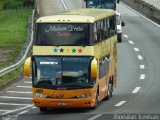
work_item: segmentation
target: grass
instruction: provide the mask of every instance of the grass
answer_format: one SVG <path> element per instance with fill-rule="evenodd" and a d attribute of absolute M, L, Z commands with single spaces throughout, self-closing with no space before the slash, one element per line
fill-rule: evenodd
<path fill-rule="evenodd" d="M 13 71 L 12 72 L 5 75 L 0 78 L 0 87 L 5 84 L 12 80 L 12 79 L 20 77 L 19 76 L 21 72 L 22 74 L 23 66 L 20 66 L 19 68 Z"/>
<path fill-rule="evenodd" d="M 0 0 L 0 12 L 3 8 L 3 2 L 4 1 Z"/>
<path fill-rule="evenodd" d="M 15 59 L 16 61 L 19 56 L 20 58 L 21 51 L 24 44 L 26 40 L 27 36 L 28 18 L 29 14 L 31 10 L 27 9 L 21 10 L 14 10 L 10 9 L 6 10 L 3 10 L 5 0 L 0 0 L 0 69 L 1 69 L 10 65 L 11 64 L 15 63 Z M 14 79 L 18 79 L 22 74 L 23 69 L 23 65 L 20 66 L 20 67 L 13 71 L 1 77 L 0 78 L 0 87 L 5 84 L 9 82 Z"/>
<path fill-rule="evenodd" d="M 21 52 L 23 46 L 26 40 L 27 35 L 27 31 L 28 17 L 30 11 L 29 9 L 25 9 L 25 10 L 17 12 L 14 12 L 9 15 L 6 16 L 1 19 L 0 20 L 0 53 L 0 57 L 3 59 L 0 59 L 0 68 L 4 67 L 9 66 L 10 63 L 14 63 L 16 59 L 17 59 Z M 3 14 L 4 16 L 4 11 L 0 11 L 0 18 Z"/>

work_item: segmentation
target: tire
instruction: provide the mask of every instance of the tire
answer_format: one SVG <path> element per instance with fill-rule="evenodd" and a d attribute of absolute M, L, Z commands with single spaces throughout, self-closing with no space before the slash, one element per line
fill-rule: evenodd
<path fill-rule="evenodd" d="M 106 98 L 106 100 L 108 100 L 112 97 L 113 87 L 112 83 L 109 83 L 108 86 L 108 94 Z"/>
<path fill-rule="evenodd" d="M 122 41 L 122 33 L 120 33 L 119 35 L 118 33 L 118 37 L 117 40 L 118 38 L 118 43 L 121 43 Z"/>
<path fill-rule="evenodd" d="M 118 42 L 121 43 L 122 41 L 122 37 L 120 37 L 119 39 L 118 37 Z"/>
<path fill-rule="evenodd" d="M 97 91 L 95 101 L 95 105 L 92 107 L 90 108 L 93 110 L 97 108 L 99 101 L 99 96 Z"/>
<path fill-rule="evenodd" d="M 95 108 L 96 108 L 99 102 L 99 98 L 98 91 L 96 95 L 96 99 Z"/>
<path fill-rule="evenodd" d="M 47 108 L 43 107 L 41 107 L 39 108 L 41 112 L 46 112 L 47 110 Z"/>

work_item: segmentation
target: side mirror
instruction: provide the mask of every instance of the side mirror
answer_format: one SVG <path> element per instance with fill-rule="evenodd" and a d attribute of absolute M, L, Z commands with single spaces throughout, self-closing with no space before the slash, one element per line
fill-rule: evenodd
<path fill-rule="evenodd" d="M 98 67 L 97 64 L 97 60 L 94 58 L 91 63 L 91 77 L 93 78 L 97 78 L 98 70 L 97 71 Z"/>
<path fill-rule="evenodd" d="M 125 24 L 122 20 L 122 26 L 125 26 Z"/>
<path fill-rule="evenodd" d="M 25 76 L 29 77 L 30 75 L 31 67 L 30 69 L 31 65 L 31 57 L 30 57 L 28 58 L 27 58 L 24 64 L 24 72 L 23 70 L 24 76 Z"/>

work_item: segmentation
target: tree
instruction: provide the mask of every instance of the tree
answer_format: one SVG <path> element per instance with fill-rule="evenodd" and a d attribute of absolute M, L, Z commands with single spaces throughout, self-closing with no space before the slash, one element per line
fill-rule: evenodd
<path fill-rule="evenodd" d="M 34 0 L 23 0 L 23 6 L 32 6 L 33 8 L 34 4 Z"/>

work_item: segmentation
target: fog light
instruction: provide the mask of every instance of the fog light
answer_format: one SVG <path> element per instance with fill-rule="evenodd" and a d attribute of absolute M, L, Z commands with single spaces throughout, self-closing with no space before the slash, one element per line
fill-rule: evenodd
<path fill-rule="evenodd" d="M 42 98 L 46 98 L 47 96 L 47 95 L 35 93 L 34 96 L 35 97 Z"/>

